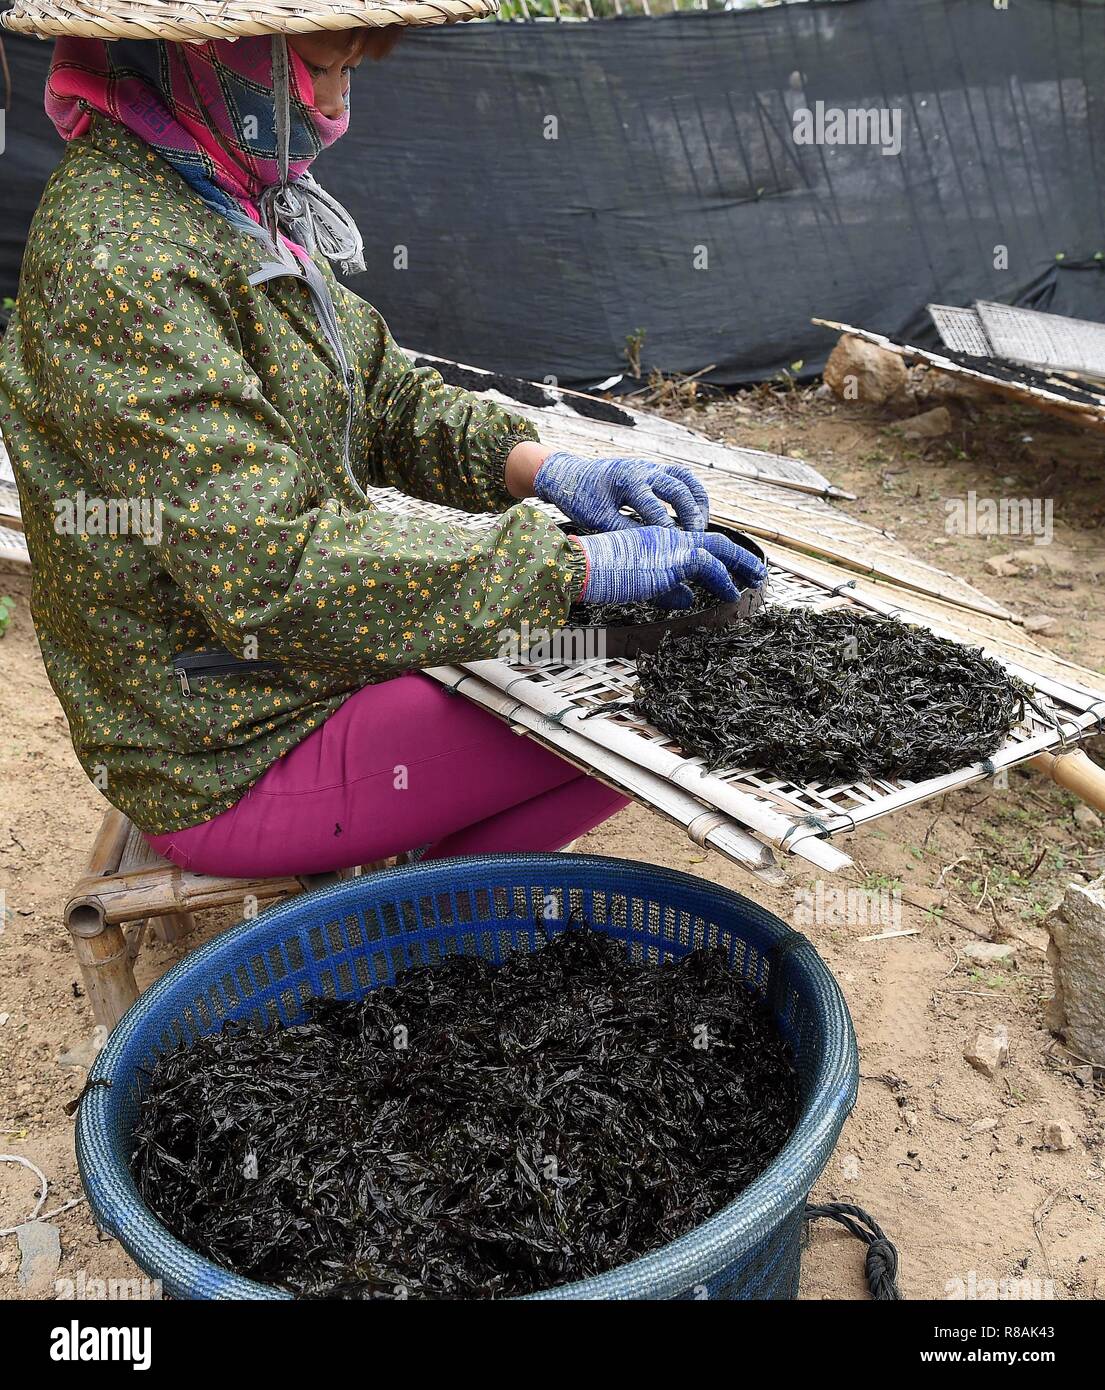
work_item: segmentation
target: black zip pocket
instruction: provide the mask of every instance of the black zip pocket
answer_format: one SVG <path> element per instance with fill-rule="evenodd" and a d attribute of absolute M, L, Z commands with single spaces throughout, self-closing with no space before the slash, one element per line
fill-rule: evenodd
<path fill-rule="evenodd" d="M 240 658 L 222 649 L 214 649 L 203 652 L 184 652 L 173 656 L 173 669 L 180 682 L 182 695 L 191 696 L 190 678 L 203 679 L 208 677 L 247 672 L 253 673 L 279 670 L 279 662 Z"/>

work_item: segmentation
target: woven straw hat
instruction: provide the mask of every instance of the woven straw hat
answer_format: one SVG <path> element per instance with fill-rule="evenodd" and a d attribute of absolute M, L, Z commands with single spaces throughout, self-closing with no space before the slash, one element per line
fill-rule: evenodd
<path fill-rule="evenodd" d="M 424 26 L 450 23 L 497 14 L 500 0 L 16 0 L 12 7 L 0 14 L 0 26 L 12 31 L 46 37 L 73 35 L 103 39 L 141 38 L 185 41 L 271 34 L 310 34 L 364 26 L 378 28 L 396 25 Z"/>

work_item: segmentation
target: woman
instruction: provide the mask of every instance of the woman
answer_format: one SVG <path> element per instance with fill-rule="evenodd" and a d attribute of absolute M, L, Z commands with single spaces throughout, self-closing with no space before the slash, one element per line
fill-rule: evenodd
<path fill-rule="evenodd" d="M 345 0 L 335 30 L 284 36 L 287 9 L 210 2 L 220 38 L 185 44 L 177 27 L 162 37 L 129 38 L 133 6 L 97 4 L 98 22 L 123 41 L 67 36 L 57 42 L 45 103 L 68 148 L 45 190 L 28 238 L 17 305 L 0 354 L 0 424 L 17 474 L 34 576 L 33 612 L 45 662 L 85 771 L 163 855 L 194 871 L 233 876 L 317 873 L 414 849 L 429 858 L 474 851 L 556 849 L 615 813 L 626 800 L 417 672 L 419 667 L 495 654 L 505 631 L 564 624 L 573 601 L 688 600 L 685 580 L 701 579 L 723 598 L 764 577 L 756 559 L 705 529 L 708 498 L 689 471 L 632 460 L 585 460 L 544 447 L 526 420 L 410 366 L 375 309 L 337 282 L 330 264 L 363 268 L 358 229 L 308 173 L 313 157 L 346 130 L 352 70 L 392 46 L 379 32 L 380 6 Z M 498 517 L 483 531 L 386 514 L 366 501 L 365 485 L 392 485 L 414 496 Z M 571 540 L 524 498 L 552 501 L 591 534 Z M 58 23 L 25 0 L 4 22 L 56 33 Z"/>

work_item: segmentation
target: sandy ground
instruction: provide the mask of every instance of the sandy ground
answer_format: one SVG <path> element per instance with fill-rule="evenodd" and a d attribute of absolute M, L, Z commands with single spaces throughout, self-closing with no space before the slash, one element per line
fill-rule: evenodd
<path fill-rule="evenodd" d="M 1075 821 L 1072 799 L 1036 775 L 1014 773 L 1006 790 L 987 783 L 877 823 L 850 839 L 857 867 L 842 884 L 901 890 L 903 924 L 920 934 L 875 942 L 860 940 L 870 927 L 805 928 L 842 984 L 858 1030 L 863 1078 L 860 1099 L 815 1196 L 858 1202 L 877 1218 L 901 1249 L 901 1286 L 909 1298 L 943 1298 L 1005 1280 L 1059 1299 L 1105 1297 L 1104 1071 L 1090 1079 L 1042 1025 L 1041 1002 L 1051 991 L 1042 918 L 1072 877 L 1082 882 L 1105 870 L 1105 830 Z M 893 412 L 821 400 L 811 392 L 762 390 L 727 399 L 669 406 L 667 412 L 718 438 L 804 457 L 859 494 L 855 513 L 895 531 L 918 555 L 963 574 L 1015 608 L 1056 618 L 1046 641 L 1097 670 L 1105 666 L 1105 611 L 1098 598 L 1105 559 L 1101 442 L 1027 411 L 998 408 L 959 418 L 952 435 L 919 449 L 892 433 Z M 0 591 L 16 598 L 16 612 L 0 648 L 0 881 L 7 913 L 0 936 L 0 1149 L 32 1158 L 50 1177 L 49 1209 L 81 1195 L 65 1103 L 78 1093 L 85 1072 L 65 1054 L 88 1055 L 93 1023 L 58 913 L 67 886 L 76 878 L 105 805 L 71 754 L 64 719 L 41 668 L 29 619 L 27 579 L 0 575 Z M 1053 497 L 1056 533 L 1048 565 L 1031 578 L 1000 579 L 984 574 L 984 559 L 1010 545 L 985 539 L 945 537 L 943 499 L 973 488 L 982 496 Z M 795 889 L 814 885 L 810 871 L 794 863 L 785 888 L 769 888 L 714 854 L 701 851 L 658 818 L 634 806 L 585 838 L 582 849 L 670 865 L 743 891 L 785 917 L 794 917 Z M 805 1258 L 801 1295 L 811 1300 L 863 1297 L 862 1247 L 837 1227 L 820 1223 Z M 140 1277 L 116 1243 L 99 1238 L 83 1203 L 58 1215 L 64 1280 Z M 1010 1031 L 1011 1061 L 995 1081 L 973 1071 L 961 1054 L 972 1033 L 996 1024 Z M 0 1228 L 23 1220 L 34 1204 L 32 1175 L 0 1164 Z M 982 937 L 1015 945 L 1016 969 L 979 970 L 963 958 L 962 947 Z M 16 1241 L 0 1238 L 0 1297 L 19 1298 Z M 153 945 L 144 950 L 139 977 L 147 984 L 178 958 L 182 948 Z M 1044 1147 L 1043 1126 L 1058 1120 L 1070 1125 L 1074 1144 L 1060 1153 Z M 208 914 L 203 934 L 229 926 L 234 914 Z"/>

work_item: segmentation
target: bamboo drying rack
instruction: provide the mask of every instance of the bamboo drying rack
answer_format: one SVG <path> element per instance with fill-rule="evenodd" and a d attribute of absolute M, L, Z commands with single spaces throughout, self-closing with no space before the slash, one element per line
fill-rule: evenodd
<path fill-rule="evenodd" d="M 707 843 L 753 872 L 771 875 L 778 854 L 793 854 L 830 873 L 852 862 L 832 840 L 886 814 L 991 776 L 1020 763 L 1031 763 L 1096 806 L 1105 809 L 1105 774 L 1076 745 L 1105 724 L 1105 691 L 1089 672 L 1025 645 L 1026 638 L 998 611 L 984 615 L 1018 633 L 1014 651 L 972 631 L 974 608 L 920 594 L 906 585 L 894 585 L 892 598 L 844 573 L 825 557 L 818 562 L 786 546 L 767 543 L 772 601 L 820 609 L 845 605 L 926 625 L 941 636 L 977 645 L 1034 688 L 1043 706 L 1053 712 L 1052 724 L 1031 710 L 993 758 L 920 783 L 883 780 L 833 786 L 789 783 L 757 768 L 708 773 L 699 759 L 685 757 L 672 740 L 629 711 L 602 714 L 602 707 L 630 696 L 635 684 L 635 663 L 621 659 L 565 664 L 530 665 L 498 659 L 477 660 L 427 672 L 592 772 L 683 826 L 699 844 Z M 494 517 L 469 514 L 412 499 L 392 489 L 372 489 L 375 504 L 398 514 L 444 519 L 475 528 L 494 523 Z M 771 863 L 749 855 L 749 838 L 771 853 Z M 711 492 L 717 475 L 704 470 L 700 475 Z M 696 818 L 703 810 L 723 819 L 707 822 Z M 715 517 L 745 524 L 717 507 Z M 535 503 L 553 517 L 556 509 Z M 626 769 L 635 768 L 632 787 Z M 742 830 L 739 840 L 726 831 Z"/>

